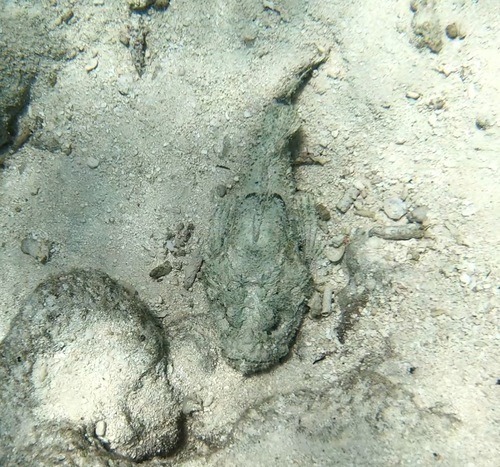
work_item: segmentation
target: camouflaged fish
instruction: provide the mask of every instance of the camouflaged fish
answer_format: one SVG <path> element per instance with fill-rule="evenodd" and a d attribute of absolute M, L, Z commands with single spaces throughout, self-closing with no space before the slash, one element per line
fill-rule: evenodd
<path fill-rule="evenodd" d="M 216 216 L 216 221 L 205 257 L 204 282 L 210 303 L 211 313 L 219 335 L 222 351 L 230 365 L 246 374 L 262 371 L 277 363 L 287 355 L 305 311 L 306 300 L 311 290 L 311 279 L 308 263 L 308 239 L 305 238 L 303 224 L 311 221 L 311 207 L 304 209 L 304 198 L 298 201 L 291 169 L 290 140 L 299 127 L 298 117 L 292 105 L 276 102 L 266 109 L 260 141 L 251 155 L 252 162 L 240 185 L 227 195 Z"/>

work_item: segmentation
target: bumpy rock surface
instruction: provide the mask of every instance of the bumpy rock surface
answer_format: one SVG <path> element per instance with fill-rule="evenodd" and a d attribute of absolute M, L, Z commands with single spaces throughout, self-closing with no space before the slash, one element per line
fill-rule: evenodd
<path fill-rule="evenodd" d="M 167 377 L 166 347 L 161 328 L 146 306 L 132 293 L 103 273 L 95 271 L 75 270 L 51 277 L 38 286 L 12 322 L 11 329 L 0 347 L 0 465 L 52 465 L 53 459 L 63 459 L 66 465 L 80 465 L 89 455 L 104 462 L 115 454 L 137 461 L 153 456 L 167 453 L 175 447 L 178 437 L 179 408 Z"/>
<path fill-rule="evenodd" d="M 298 127 L 297 117 L 291 105 L 271 104 L 267 110 L 259 144 L 254 150 L 252 163 L 240 186 L 225 198 L 225 204 L 219 209 L 217 224 L 213 231 L 207 258 L 204 278 L 215 324 L 219 333 L 222 349 L 230 365 L 246 374 L 264 370 L 275 364 L 287 354 L 303 315 L 305 298 L 309 291 L 310 279 L 304 252 L 304 241 L 300 237 L 299 210 L 293 197 L 293 182 L 290 169 L 289 140 Z"/>

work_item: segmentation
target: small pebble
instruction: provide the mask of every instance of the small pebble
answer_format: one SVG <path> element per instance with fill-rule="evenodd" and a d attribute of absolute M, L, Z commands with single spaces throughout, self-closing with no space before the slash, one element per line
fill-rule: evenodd
<path fill-rule="evenodd" d="M 407 207 L 405 202 L 398 198 L 389 198 L 384 201 L 384 206 L 383 208 L 385 213 L 390 219 L 395 220 L 399 220 L 405 215 L 407 211 Z"/>
<path fill-rule="evenodd" d="M 106 433 L 106 430 L 107 426 L 105 421 L 101 420 L 99 420 L 95 425 L 95 435 L 98 437 L 104 437 Z"/>
<path fill-rule="evenodd" d="M 99 163 L 99 162 L 96 158 L 92 157 L 88 157 L 86 162 L 88 167 L 94 169 L 98 167 Z"/>
<path fill-rule="evenodd" d="M 476 121 L 475 123 L 477 128 L 481 130 L 485 130 L 490 128 L 494 125 L 493 124 L 489 118 L 484 115 L 480 115 L 476 117 Z"/>
<path fill-rule="evenodd" d="M 221 198 L 225 196 L 227 192 L 227 189 L 225 185 L 219 184 L 221 185 L 217 185 L 216 190 L 216 194 Z"/>
<path fill-rule="evenodd" d="M 471 278 L 467 273 L 463 272 L 460 276 L 460 280 L 462 284 L 467 285 L 469 285 L 471 282 Z"/>
<path fill-rule="evenodd" d="M 409 91 L 406 93 L 406 97 L 413 100 L 418 100 L 420 98 L 421 94 L 417 92 L 413 91 Z"/>
<path fill-rule="evenodd" d="M 98 60 L 97 58 L 93 58 L 85 67 L 85 71 L 88 73 L 92 71 L 97 68 L 98 64 Z"/>
<path fill-rule="evenodd" d="M 152 278 L 156 280 L 167 275 L 172 271 L 172 267 L 170 263 L 167 261 L 166 262 L 156 267 L 152 270 L 150 271 L 149 276 Z"/>
<path fill-rule="evenodd" d="M 74 17 L 74 13 L 73 10 L 69 9 L 61 16 L 61 21 L 65 23 L 67 23 Z"/>
<path fill-rule="evenodd" d="M 429 208 L 425 206 L 419 206 L 414 209 L 408 214 L 408 220 L 411 222 L 416 223 L 420 223 L 420 224 L 424 223 L 427 218 L 428 212 L 429 212 Z"/>
<path fill-rule="evenodd" d="M 354 186 L 350 186 L 344 193 L 344 194 L 335 207 L 342 213 L 346 213 L 350 208 L 359 195 L 361 191 Z"/>
<path fill-rule="evenodd" d="M 452 23 L 448 25 L 447 26 L 445 30 L 447 37 L 453 40 L 453 39 L 460 38 L 458 39 L 463 39 L 467 36 L 466 35 L 460 26 L 456 23 Z"/>
<path fill-rule="evenodd" d="M 330 261 L 335 264 L 339 263 L 344 255 L 345 251 L 345 245 L 342 245 L 338 248 L 326 248 L 325 251 L 325 255 L 329 261 Z"/>

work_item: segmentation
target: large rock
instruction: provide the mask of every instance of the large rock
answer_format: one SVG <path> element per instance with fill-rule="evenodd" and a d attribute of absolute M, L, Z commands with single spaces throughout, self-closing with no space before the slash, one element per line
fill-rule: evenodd
<path fill-rule="evenodd" d="M 116 454 L 137 461 L 171 452 L 179 439 L 179 405 L 167 378 L 167 348 L 160 325 L 146 306 L 135 295 L 105 274 L 97 271 L 74 270 L 51 277 L 38 286 L 13 321 L 11 329 L 0 348 L 0 465 L 22 465 L 50 464 L 53 459 L 61 458 L 70 463 L 81 463 L 85 459 L 105 459 Z"/>

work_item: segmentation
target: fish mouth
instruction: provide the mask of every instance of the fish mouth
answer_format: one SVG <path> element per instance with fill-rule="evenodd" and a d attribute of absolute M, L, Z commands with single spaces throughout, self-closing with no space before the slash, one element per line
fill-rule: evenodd
<path fill-rule="evenodd" d="M 263 371 L 273 366 L 288 354 L 291 339 L 283 339 L 284 336 L 279 335 L 282 330 L 278 322 L 270 326 L 268 322 L 265 326 L 254 326 L 244 325 L 238 329 L 232 329 L 223 337 L 223 353 L 232 367 L 240 371 L 244 374 L 249 374 Z"/>

